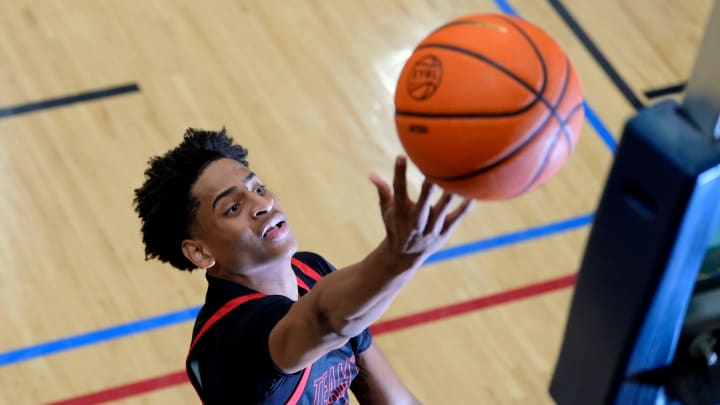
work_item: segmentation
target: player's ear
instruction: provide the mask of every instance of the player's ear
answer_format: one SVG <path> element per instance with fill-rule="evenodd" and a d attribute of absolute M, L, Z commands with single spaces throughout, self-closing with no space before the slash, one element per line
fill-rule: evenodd
<path fill-rule="evenodd" d="M 215 259 L 211 252 L 199 241 L 190 239 L 187 239 L 182 241 L 182 249 L 184 256 L 199 268 L 210 269 L 215 265 Z"/>

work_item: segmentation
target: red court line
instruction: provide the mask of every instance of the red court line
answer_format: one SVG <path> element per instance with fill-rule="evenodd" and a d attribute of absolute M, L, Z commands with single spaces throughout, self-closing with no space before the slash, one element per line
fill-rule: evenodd
<path fill-rule="evenodd" d="M 371 327 L 372 332 L 375 336 L 459 315 L 465 313 L 519 300 L 573 286 L 576 279 L 576 273 L 565 276 L 494 294 L 413 314 L 379 322 Z M 51 403 L 46 405 L 92 405 L 127 398 L 144 393 L 184 383 L 189 381 L 184 370 L 165 375 L 135 382 Z"/>
<path fill-rule="evenodd" d="M 189 382 L 188 378 L 184 370 L 182 371 L 143 380 L 132 383 L 111 388 L 51 403 L 47 405 L 92 405 L 126 398 L 148 392 L 187 382 Z"/>
<path fill-rule="evenodd" d="M 572 274 L 566 276 L 486 296 L 422 312 L 380 322 L 372 326 L 371 330 L 374 335 L 386 333 L 458 315 L 468 312 L 506 303 L 537 295 L 572 286 L 575 282 L 576 278 L 576 274 Z"/>

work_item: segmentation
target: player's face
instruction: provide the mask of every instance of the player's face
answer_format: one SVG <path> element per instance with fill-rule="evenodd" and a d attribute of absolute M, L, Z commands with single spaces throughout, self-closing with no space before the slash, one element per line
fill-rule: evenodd
<path fill-rule="evenodd" d="M 231 159 L 222 158 L 210 163 L 201 174 L 190 191 L 200 202 L 197 217 L 197 226 L 193 233 L 195 237 L 209 252 L 216 262 L 216 266 L 223 271 L 244 273 L 251 269 L 269 265 L 281 260 L 286 260 L 294 254 L 297 248 L 297 243 L 280 205 L 273 194 L 266 188 L 257 175 L 240 163 Z"/>

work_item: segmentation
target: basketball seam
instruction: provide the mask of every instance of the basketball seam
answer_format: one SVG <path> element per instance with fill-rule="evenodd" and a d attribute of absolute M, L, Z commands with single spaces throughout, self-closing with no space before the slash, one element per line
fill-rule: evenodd
<path fill-rule="evenodd" d="M 559 105 L 563 100 L 569 81 L 570 72 L 569 68 L 565 70 L 565 76 L 563 80 L 563 84 L 558 98 L 552 106 L 545 105 L 550 111 L 545 116 L 542 122 L 533 133 L 518 146 L 495 161 L 483 167 L 461 175 L 447 177 L 431 176 L 435 179 L 445 181 L 455 181 L 462 180 L 474 177 L 480 174 L 491 170 L 504 163 L 522 150 L 540 134 L 545 126 L 549 123 L 552 118 L 557 116 L 551 113 L 554 111 L 554 107 Z M 563 125 L 562 120 L 560 119 L 561 129 Z"/>
<path fill-rule="evenodd" d="M 538 102 L 529 105 L 521 110 L 509 112 L 487 113 L 464 113 L 460 114 L 454 113 L 420 113 L 403 110 L 396 110 L 395 115 L 399 116 L 419 118 L 436 119 L 480 119 L 489 118 L 510 117 L 523 114 Z"/>
<path fill-rule="evenodd" d="M 547 164 L 548 159 L 555 147 L 560 136 L 560 132 L 564 133 L 563 129 L 564 125 L 576 112 L 580 111 L 582 106 L 582 102 L 576 105 L 568 114 L 563 120 L 563 124 L 560 129 L 556 132 L 550 145 L 547 149 L 544 155 L 541 165 L 533 176 L 528 184 L 515 195 L 516 196 L 520 195 L 524 193 L 531 188 L 540 176 L 545 169 Z M 572 145 L 570 142 L 568 145 L 568 151 L 572 150 L 571 149 Z"/>
<path fill-rule="evenodd" d="M 504 112 L 492 113 L 466 113 L 462 114 L 450 113 L 420 113 L 401 110 L 396 110 L 396 114 L 406 116 L 430 118 L 461 118 L 511 116 L 521 114 L 530 109 L 542 99 L 542 93 L 537 92 L 532 86 L 503 66 L 481 54 L 462 48 L 444 44 L 429 43 L 417 47 L 415 51 L 422 49 L 435 48 L 453 51 L 469 56 L 482 61 L 495 68 L 517 82 L 535 96 L 531 102 L 517 110 Z M 544 91 L 544 87 L 546 80 L 545 66 L 541 59 L 543 74 L 543 85 L 540 90 Z"/>
<path fill-rule="evenodd" d="M 530 45 L 538 59 L 541 65 L 542 70 L 542 74 L 543 80 L 540 91 L 537 95 L 540 100 L 544 102 L 547 107 L 548 103 L 545 99 L 545 95 L 544 93 L 547 87 L 548 78 L 547 75 L 547 66 L 543 57 L 537 46 L 530 36 L 518 25 L 510 19 L 505 17 L 499 17 L 515 28 L 526 40 Z M 527 84 L 528 88 L 533 88 L 528 84 Z M 535 91 L 534 87 L 532 90 Z"/>
<path fill-rule="evenodd" d="M 563 121 L 559 115 L 559 114 L 555 108 L 553 108 L 554 115 L 562 127 L 564 137 L 565 137 L 570 147 L 573 145 L 570 132 L 567 126 L 567 118 Z M 566 56 L 566 71 L 570 72 L 571 63 Z M 582 99 L 579 104 L 582 105 Z M 569 81 L 569 77 L 565 80 Z M 558 104 L 554 107 L 558 107 L 559 103 Z M 577 104 L 574 108 L 573 109 L 577 108 Z M 563 96 L 564 99 L 564 93 Z M 567 87 L 567 82 L 566 85 Z"/>
<path fill-rule="evenodd" d="M 531 37 L 523 28 L 516 24 L 511 20 L 505 17 L 500 17 L 511 25 L 523 35 L 535 51 L 540 60 L 543 67 L 544 78 L 547 78 L 545 67 L 545 61 Z M 544 94 L 542 94 L 540 101 L 548 107 L 551 113 L 558 121 L 561 125 L 565 136 L 570 143 L 570 135 L 565 125 L 565 121 L 560 117 L 555 108 L 559 105 L 559 101 L 555 106 L 550 106 L 544 96 Z M 565 67 L 566 71 L 570 71 L 570 61 L 566 54 L 565 59 Z M 564 86 L 563 91 L 563 96 L 566 89 Z M 543 85 L 543 93 L 545 88 Z"/>

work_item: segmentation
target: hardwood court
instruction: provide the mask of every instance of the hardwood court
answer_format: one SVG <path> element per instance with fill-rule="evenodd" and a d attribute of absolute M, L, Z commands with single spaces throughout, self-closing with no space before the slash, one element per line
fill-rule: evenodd
<path fill-rule="evenodd" d="M 323 1 L 102 1 L 46 2 L 8 0 L 0 1 L 0 108 L 136 82 L 139 92 L 0 118 L 0 255 L 1 353 L 11 351 L 201 305 L 206 284 L 201 270 L 187 275 L 160 263 L 144 261 L 138 221 L 131 208 L 132 190 L 140 185 L 146 160 L 176 144 L 187 126 L 214 129 L 224 126 L 250 150 L 250 165 L 279 196 L 303 250 L 319 251 L 339 268 L 360 258 L 380 241 L 382 232 L 375 191 L 366 176 L 374 170 L 389 178 L 394 156 L 402 151 L 394 131 L 392 98 L 397 75 L 415 43 L 448 19 L 465 14 L 499 12 L 498 2 L 488 0 L 430 1 L 411 0 Z M 579 145 L 562 172 L 541 189 L 509 202 L 479 203 L 447 247 L 488 240 L 499 246 L 433 263 L 423 268 L 382 319 L 388 320 L 558 279 L 567 281 L 578 268 L 588 230 L 587 221 L 596 206 L 613 154 L 598 133 L 598 123 L 585 122 Z M 572 288 L 553 287 L 551 291 L 422 324 L 376 334 L 375 339 L 411 389 L 427 404 L 551 404 L 547 389 L 563 330 Z M 67 399 L 182 371 L 192 323 L 187 321 L 111 340 L 98 339 L 47 355 L 6 362 L 0 368 L 0 404 L 36 404 Z M 564 5 L 643 103 L 654 102 L 642 96 L 645 90 L 683 82 L 689 74 L 711 1 L 568 1 Z M 554 1 L 509 0 L 519 14 L 549 32 L 565 48 L 578 69 L 591 110 L 616 138 L 635 109 L 557 12 Z M 178 404 L 198 402 L 189 384 L 182 383 L 128 397 L 118 403 Z M 519 243 L 504 244 L 496 237 L 521 232 Z M 414 170 L 410 177 L 416 193 L 422 177 Z M 523 231 L 541 228 L 542 238 Z"/>

